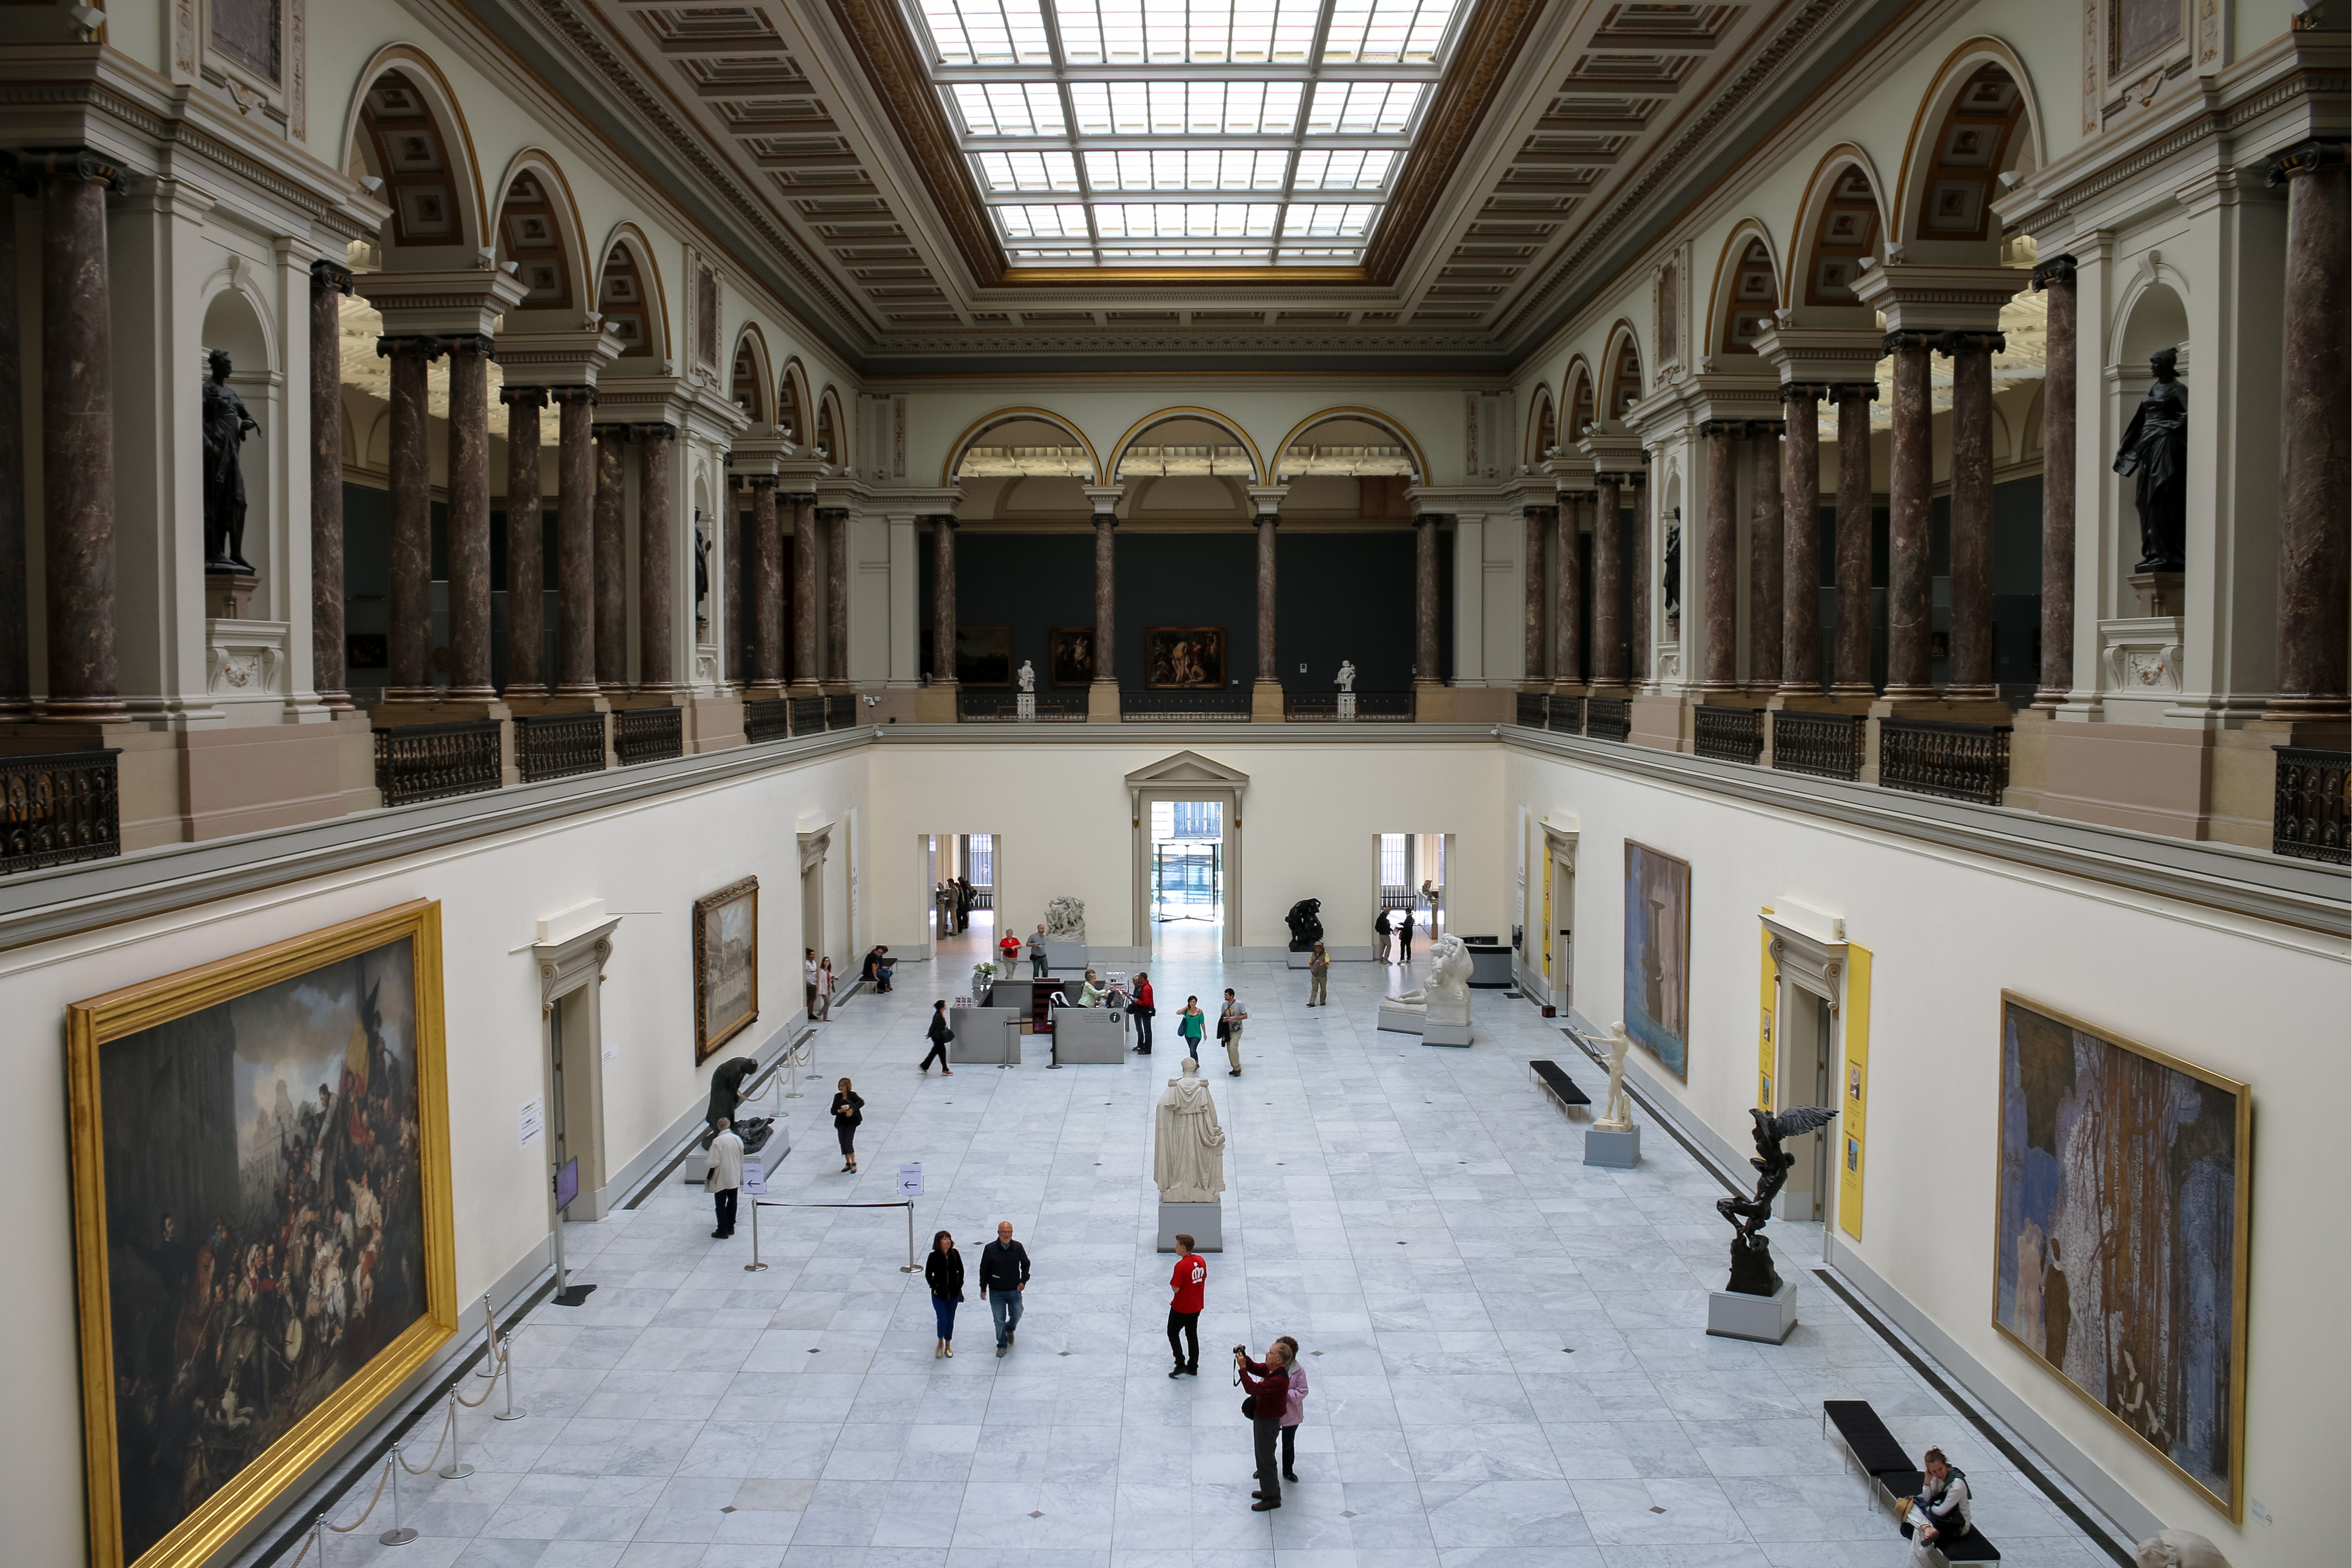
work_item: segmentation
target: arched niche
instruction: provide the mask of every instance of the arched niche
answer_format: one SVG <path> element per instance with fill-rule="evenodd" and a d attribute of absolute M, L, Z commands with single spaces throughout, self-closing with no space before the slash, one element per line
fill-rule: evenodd
<path fill-rule="evenodd" d="M 1850 144 L 1832 149 L 1817 167 L 1800 208 L 1795 259 L 1786 292 L 1791 304 L 1800 308 L 1863 309 L 1852 288 L 1864 260 L 1882 260 L 1886 226 L 1879 180 L 1861 149 Z"/>
<path fill-rule="evenodd" d="M 1761 224 L 1748 219 L 1734 228 L 1718 260 L 1709 316 L 1709 353 L 1717 359 L 1756 361 L 1755 338 L 1772 324 L 1773 314 L 1780 302 L 1780 266 L 1769 236 Z"/>
<path fill-rule="evenodd" d="M 551 156 L 535 149 L 517 155 L 501 179 L 494 230 L 497 258 L 501 265 L 511 264 L 527 291 L 520 306 L 506 314 L 506 331 L 575 331 L 591 307 L 584 238 L 569 185 Z"/>
<path fill-rule="evenodd" d="M 839 399 L 835 388 L 828 384 L 817 399 L 814 443 L 823 451 L 826 464 L 845 469 L 849 463 L 846 442 L 847 426 L 842 416 Z"/>
<path fill-rule="evenodd" d="M 666 363 L 670 360 L 666 297 L 660 275 L 653 261 L 653 252 L 641 231 L 631 224 L 617 226 L 603 244 L 594 297 L 605 332 L 621 345 L 623 360 L 651 360 Z M 636 366 L 632 373 L 643 374 L 645 366 Z"/>
<path fill-rule="evenodd" d="M 1642 359 L 1638 340 L 1631 323 L 1621 321 L 1612 331 L 1610 345 L 1601 368 L 1604 395 L 1599 407 L 1600 419 L 1622 421 L 1628 408 L 1643 395 Z"/>
<path fill-rule="evenodd" d="M 375 244 L 379 266 L 391 270 L 462 269 L 474 266 L 485 243 L 486 206 L 478 161 L 454 92 L 436 64 L 413 46 L 394 45 L 381 52 L 362 74 L 363 87 L 354 100 L 346 137 L 345 167 L 354 176 L 382 181 L 375 195 L 392 208 Z"/>
<path fill-rule="evenodd" d="M 227 384 L 242 401 L 257 428 L 246 433 L 236 458 L 244 481 L 247 508 L 240 549 L 261 579 L 262 605 L 285 604 L 283 542 L 278 538 L 286 503 L 274 480 L 278 467 L 271 455 L 288 437 L 283 374 L 270 326 L 270 306 L 257 287 L 258 280 L 241 264 L 214 276 L 202 322 L 202 378 L 211 380 L 210 353 L 226 353 L 232 363 Z M 255 610 L 259 619 L 284 618 L 273 610 Z M 195 435 L 201 455 L 202 428 Z"/>
<path fill-rule="evenodd" d="M 959 514 L 967 519 L 1089 515 L 1092 508 L 1085 488 L 1099 482 L 1100 466 L 1093 445 L 1073 422 L 1047 409 L 1023 406 L 996 410 L 968 426 L 950 447 L 942 468 L 941 485 L 961 485 L 966 498 Z"/>
<path fill-rule="evenodd" d="M 796 355 L 787 361 L 777 382 L 777 408 L 774 423 L 788 432 L 788 438 L 797 443 L 810 444 L 814 442 L 814 406 L 806 374 Z"/>
<path fill-rule="evenodd" d="M 1894 210 L 1895 240 L 1901 245 L 1998 246 L 2000 222 L 1990 205 L 2000 191 L 2000 174 L 2040 166 L 2042 140 L 2029 79 L 2014 52 L 1995 38 L 1976 38 L 1963 44 L 1945 61 L 1913 124 Z"/>
<path fill-rule="evenodd" d="M 756 324 L 748 325 L 737 337 L 730 359 L 730 398 L 746 414 L 754 431 L 786 422 L 781 414 L 772 417 L 768 408 L 769 363 L 765 342 Z"/>
<path fill-rule="evenodd" d="M 1404 477 L 1420 481 L 1429 471 L 1421 444 L 1401 421 L 1370 407 L 1338 406 L 1311 415 L 1294 426 L 1277 448 L 1276 479 L 1279 483 L 1319 474 L 1352 477 Z"/>
<path fill-rule="evenodd" d="M 1199 474 L 1234 479 L 1245 484 L 1265 484 L 1265 467 L 1255 445 L 1237 423 L 1216 411 L 1197 407 L 1174 407 L 1155 412 L 1134 423 L 1114 446 L 1109 465 L 1114 478 L 1167 478 Z"/>
<path fill-rule="evenodd" d="M 1572 445 L 1582 437 L 1588 427 L 1597 419 L 1596 383 L 1591 366 L 1580 355 L 1571 360 L 1564 382 L 1568 389 L 1568 417 L 1563 434 L 1566 444 Z"/>
<path fill-rule="evenodd" d="M 1531 405 L 1523 462 L 1532 465 L 1544 461 L 1546 454 L 1559 443 L 1556 405 L 1549 386 L 1538 384 L 1531 395 Z"/>

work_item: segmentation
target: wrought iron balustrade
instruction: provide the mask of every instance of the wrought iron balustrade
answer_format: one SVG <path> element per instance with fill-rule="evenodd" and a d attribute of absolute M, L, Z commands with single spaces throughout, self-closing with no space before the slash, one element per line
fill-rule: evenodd
<path fill-rule="evenodd" d="M 1129 722 L 1192 721 L 1248 721 L 1251 716 L 1251 692 L 1245 689 L 1201 690 L 1122 689 L 1120 696 L 1121 720 Z"/>
<path fill-rule="evenodd" d="M 1631 725 L 1631 699 L 1588 697 L 1585 700 L 1585 734 L 1591 738 L 1623 743 L 1629 739 Z"/>
<path fill-rule="evenodd" d="M 1305 722 L 1410 722 L 1415 716 L 1414 695 L 1409 690 L 1401 692 L 1309 693 L 1284 695 L 1285 721 Z M 1352 707 L 1343 704 L 1346 696 L 1353 696 Z"/>
<path fill-rule="evenodd" d="M 1556 695 L 1549 698 L 1549 729 L 1555 732 L 1578 734 L 1584 733 L 1587 715 L 1587 699 L 1580 695 Z"/>
<path fill-rule="evenodd" d="M 1516 722 L 1523 727 L 1546 728 L 1548 724 L 1548 708 L 1551 700 L 1548 694 L 1522 692 L 1517 694 L 1516 701 Z"/>
<path fill-rule="evenodd" d="M 1411 721 L 1416 718 L 1415 696 L 1412 690 L 1388 692 L 1366 691 L 1356 693 L 1356 717 L 1359 721 L 1374 722 Z"/>
<path fill-rule="evenodd" d="M 682 709 L 674 706 L 618 710 L 614 713 L 614 749 L 619 763 L 624 766 L 682 756 Z"/>
<path fill-rule="evenodd" d="M 1019 722 L 1019 692 L 958 689 L 959 722 Z M 1034 692 L 1034 710 L 1036 722 L 1086 722 L 1089 710 L 1087 691 Z"/>
<path fill-rule="evenodd" d="M 0 875 L 120 856 L 117 749 L 79 752 L 0 757 Z"/>
<path fill-rule="evenodd" d="M 1853 782 L 1860 778 L 1866 736 L 1866 721 L 1862 715 L 1778 710 L 1770 719 L 1773 752 L 1772 769 Z"/>
<path fill-rule="evenodd" d="M 855 694 L 834 693 L 824 697 L 824 728 L 829 731 L 848 729 L 856 725 L 858 700 Z"/>
<path fill-rule="evenodd" d="M 535 783 L 603 770 L 606 764 L 605 715 L 597 711 L 519 716 L 515 719 L 517 763 L 523 783 Z"/>
<path fill-rule="evenodd" d="M 498 789 L 502 784 L 500 721 L 487 719 L 449 723 L 380 728 L 373 731 L 376 784 L 388 807 Z"/>
<path fill-rule="evenodd" d="M 2273 849 L 2276 855 L 2342 865 L 2352 862 L 2352 851 L 2347 850 L 2347 817 L 2352 817 L 2352 752 L 2299 748 L 2275 747 L 2275 783 Z"/>
<path fill-rule="evenodd" d="M 2009 783 L 2010 728 L 1939 721 L 1887 718 L 1879 721 L 1879 784 L 1884 787 L 1990 805 L 1999 805 Z"/>
<path fill-rule="evenodd" d="M 790 733 L 796 737 L 820 732 L 825 728 L 825 700 L 822 695 L 812 697 L 792 697 L 785 699 L 789 706 Z"/>
<path fill-rule="evenodd" d="M 1762 710 L 1702 704 L 1695 709 L 1694 752 L 1700 757 L 1754 765 L 1760 760 L 1764 741 L 1764 718 Z"/>
<path fill-rule="evenodd" d="M 790 710 L 792 700 L 782 698 L 749 699 L 743 703 L 745 730 L 747 743 L 760 743 L 786 738 L 790 731 Z"/>

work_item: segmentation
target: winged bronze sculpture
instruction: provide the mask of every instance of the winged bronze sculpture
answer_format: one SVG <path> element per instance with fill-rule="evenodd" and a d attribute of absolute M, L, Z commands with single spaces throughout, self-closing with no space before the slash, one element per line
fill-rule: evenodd
<path fill-rule="evenodd" d="M 1773 1266 L 1769 1243 L 1760 1232 L 1770 1216 L 1771 1205 L 1785 1184 L 1795 1157 L 1783 1151 L 1783 1140 L 1816 1131 L 1836 1118 L 1836 1110 L 1806 1105 L 1772 1113 L 1757 1108 L 1750 1111 L 1757 1153 L 1748 1162 L 1759 1173 L 1754 1194 L 1747 1198 L 1720 1198 L 1715 1205 L 1720 1214 L 1735 1226 L 1727 1291 L 1767 1297 L 1777 1294 L 1782 1283 Z"/>

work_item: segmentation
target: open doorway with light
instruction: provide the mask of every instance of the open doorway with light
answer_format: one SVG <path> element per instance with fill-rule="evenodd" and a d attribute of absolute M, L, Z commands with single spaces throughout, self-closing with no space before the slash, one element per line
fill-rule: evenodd
<path fill-rule="evenodd" d="M 996 945 L 1001 934 L 997 904 L 998 835 L 921 835 L 920 843 L 924 894 L 929 902 L 928 931 L 934 957 L 961 957 L 971 964 L 998 960 Z"/>
<path fill-rule="evenodd" d="M 1378 946 L 1377 921 L 1383 913 L 1391 929 L 1386 945 L 1390 962 L 1424 959 L 1430 944 L 1448 928 L 1447 877 L 1453 851 L 1452 835 L 1438 833 L 1381 833 L 1375 838 L 1376 922 L 1374 942 Z"/>
<path fill-rule="evenodd" d="M 1228 877 L 1225 807 L 1223 801 L 1157 800 L 1150 802 L 1146 871 L 1148 879 L 1147 908 L 1153 950 L 1167 952 L 1196 952 L 1202 957 L 1218 957 L 1223 942 Z"/>

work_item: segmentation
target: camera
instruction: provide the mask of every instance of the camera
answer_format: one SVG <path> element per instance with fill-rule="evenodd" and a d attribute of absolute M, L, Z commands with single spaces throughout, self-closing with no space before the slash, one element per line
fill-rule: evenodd
<path fill-rule="evenodd" d="M 1247 1348 L 1245 1344 L 1236 1344 L 1231 1352 L 1237 1356 L 1244 1356 L 1247 1352 Z"/>

